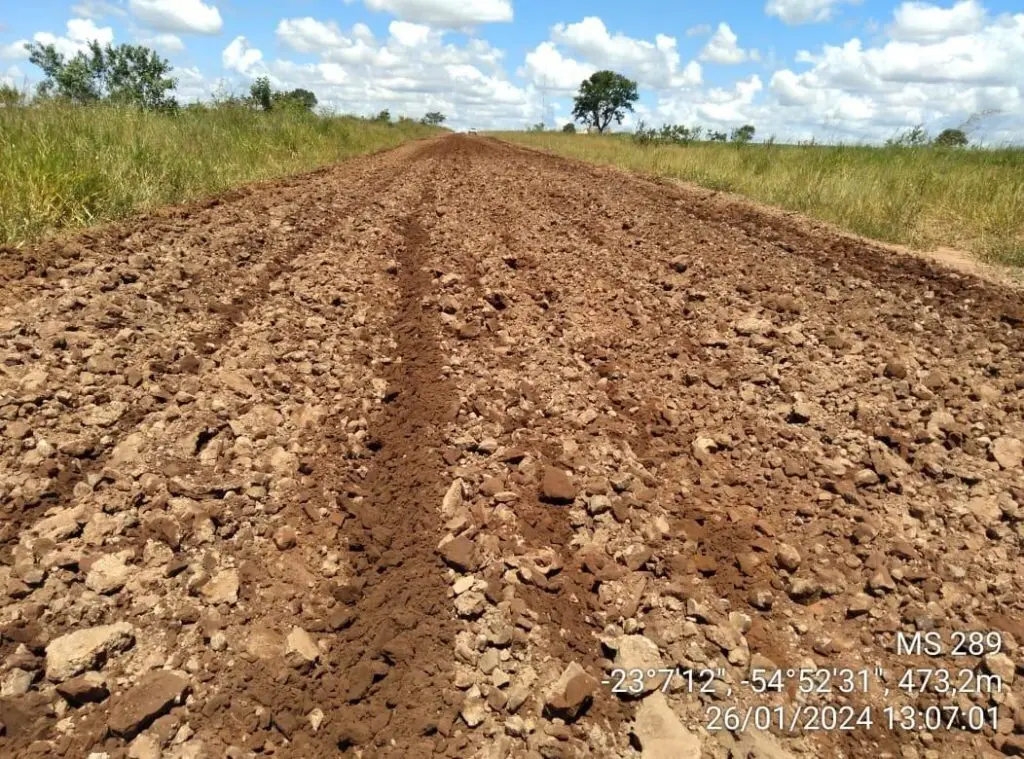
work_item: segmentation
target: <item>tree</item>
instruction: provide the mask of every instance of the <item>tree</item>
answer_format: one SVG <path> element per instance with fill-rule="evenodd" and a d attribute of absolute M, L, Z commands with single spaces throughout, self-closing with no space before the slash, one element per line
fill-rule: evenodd
<path fill-rule="evenodd" d="M 25 94 L 14 86 L 3 83 L 0 86 L 0 107 L 14 107 L 25 104 Z"/>
<path fill-rule="evenodd" d="M 446 121 L 446 116 L 442 113 L 438 111 L 433 111 L 425 114 L 422 120 L 422 123 L 433 126 L 439 126 Z"/>
<path fill-rule="evenodd" d="M 297 88 L 289 91 L 279 92 L 273 92 L 271 99 L 273 107 L 279 107 L 292 108 L 298 110 L 312 111 L 316 106 L 318 101 L 314 93 L 308 90 L 301 88 Z"/>
<path fill-rule="evenodd" d="M 391 119 L 391 115 L 389 109 L 383 109 L 378 113 L 374 119 L 375 121 L 385 123 L 390 123 Z"/>
<path fill-rule="evenodd" d="M 576 129 L 574 123 L 568 122 L 563 126 L 561 131 L 564 133 L 572 134 L 576 133 Z"/>
<path fill-rule="evenodd" d="M 892 147 L 919 147 L 929 144 L 928 134 L 923 125 L 919 124 L 911 129 L 903 132 L 894 137 L 887 140 L 886 145 Z"/>
<path fill-rule="evenodd" d="M 273 107 L 273 92 L 268 77 L 264 76 L 260 76 L 255 79 L 250 87 L 250 103 L 261 110 L 268 111 Z"/>
<path fill-rule="evenodd" d="M 728 136 L 725 132 L 719 131 L 708 131 L 708 140 L 715 142 L 726 142 Z"/>
<path fill-rule="evenodd" d="M 545 126 L 544 122 L 538 122 L 528 127 L 527 131 L 532 132 L 545 132 Z"/>
<path fill-rule="evenodd" d="M 638 100 L 637 83 L 617 73 L 607 70 L 603 70 L 594 73 L 590 78 L 581 82 L 578 94 L 574 99 L 574 106 L 572 114 L 575 120 L 596 128 L 599 133 L 603 133 L 613 120 L 620 125 L 626 111 L 633 112 L 633 103 Z"/>
<path fill-rule="evenodd" d="M 159 57 L 155 51 L 144 46 L 126 44 L 102 47 L 93 39 L 85 52 L 81 51 L 69 60 L 51 44 L 32 43 L 27 46 L 30 55 L 29 60 L 43 71 L 45 78 L 38 88 L 40 95 L 61 97 L 80 104 L 104 101 L 150 109 L 177 107 L 177 102 L 167 94 L 176 87 L 176 80 L 168 76 L 171 66 L 167 60 Z"/>
<path fill-rule="evenodd" d="M 732 131 L 730 138 L 732 142 L 743 144 L 750 142 L 753 138 L 756 131 L 755 127 L 753 125 L 747 124 Z"/>
<path fill-rule="evenodd" d="M 947 128 L 940 133 L 934 140 L 935 145 L 943 147 L 965 147 L 968 143 L 968 138 L 963 130 L 954 128 Z"/>

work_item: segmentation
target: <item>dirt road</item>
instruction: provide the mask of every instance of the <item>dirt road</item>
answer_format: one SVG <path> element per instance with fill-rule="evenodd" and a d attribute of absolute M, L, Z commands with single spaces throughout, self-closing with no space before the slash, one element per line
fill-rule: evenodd
<path fill-rule="evenodd" d="M 124 757 L 430 757 L 965 757 L 1024 753 L 1022 544 L 1024 525 L 1024 323 L 1018 293 L 713 198 L 473 137 L 449 136 L 88 233 L 68 242 L 0 255 L 0 755 Z M 920 631 L 939 650 L 913 655 L 896 647 Z"/>

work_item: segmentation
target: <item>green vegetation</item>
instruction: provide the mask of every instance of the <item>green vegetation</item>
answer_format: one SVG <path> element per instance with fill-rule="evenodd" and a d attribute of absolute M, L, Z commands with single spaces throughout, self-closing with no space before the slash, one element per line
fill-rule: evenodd
<path fill-rule="evenodd" d="M 684 139 L 636 139 L 630 134 L 600 135 L 513 132 L 496 134 L 501 138 L 574 158 L 691 182 L 714 189 L 739 193 L 758 201 L 798 211 L 868 237 L 927 250 L 942 246 L 968 251 L 989 260 L 1024 267 L 1024 149 L 985 149 L 946 146 L 962 143 L 928 139 L 923 129 L 900 136 L 885 147 L 763 144 L 724 144 L 723 133 L 703 132 L 706 141 L 698 142 L 690 129 Z"/>
<path fill-rule="evenodd" d="M 318 101 L 314 93 L 308 90 L 300 88 L 288 91 L 274 91 L 266 75 L 255 79 L 250 88 L 250 94 L 246 104 L 263 111 L 269 111 L 275 109 L 291 109 L 311 111 L 316 107 Z"/>
<path fill-rule="evenodd" d="M 34 43 L 27 46 L 30 61 L 41 69 L 45 78 L 38 87 L 38 94 L 44 97 L 57 97 L 76 104 L 93 104 L 103 101 L 120 105 L 129 105 L 149 109 L 167 109 L 177 107 L 177 102 L 168 94 L 176 85 L 176 80 L 168 76 L 171 67 L 167 60 L 161 58 L 151 49 L 141 46 L 124 44 L 116 46 L 108 44 L 103 48 L 95 40 L 89 43 L 88 52 L 79 52 L 69 60 L 52 45 Z"/>
<path fill-rule="evenodd" d="M 44 75 L 33 96 L 6 85 L 0 86 L 0 244 L 21 244 L 51 231 L 69 229 L 118 218 L 155 205 L 175 203 L 213 194 L 243 183 L 295 173 L 437 133 L 443 114 L 427 113 L 422 124 L 402 115 L 395 124 L 386 109 L 372 119 L 314 113 L 318 98 L 309 90 L 274 91 L 267 76 L 255 79 L 247 97 L 230 96 L 211 103 L 193 103 L 182 108 L 172 94 L 176 84 L 169 63 L 147 47 L 132 45 L 104 46 L 94 42 L 69 60 L 51 45 L 28 44 L 30 59 Z"/>
<path fill-rule="evenodd" d="M 602 134 L 613 120 L 620 125 L 627 110 L 633 112 L 633 104 L 639 97 L 636 82 L 612 71 L 602 70 L 594 73 L 587 79 L 582 81 L 577 95 L 574 99 L 573 119 L 595 129 Z"/>
<path fill-rule="evenodd" d="M 349 117 L 318 116 L 302 108 L 283 108 L 261 113 L 236 99 L 233 104 L 211 105 L 196 104 L 174 112 L 102 105 L 82 106 L 59 101 L 0 107 L 0 244 L 15 244 L 34 239 L 49 231 L 79 227 L 117 218 L 152 206 L 180 202 L 221 192 L 239 184 L 295 173 L 437 133 L 437 129 L 406 118 L 396 124 Z"/>

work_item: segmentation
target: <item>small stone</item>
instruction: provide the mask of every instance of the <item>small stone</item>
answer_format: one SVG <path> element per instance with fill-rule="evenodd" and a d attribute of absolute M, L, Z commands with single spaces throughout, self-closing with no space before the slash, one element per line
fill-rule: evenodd
<path fill-rule="evenodd" d="M 125 585 L 131 574 L 131 570 L 117 555 L 107 554 L 94 561 L 86 577 L 85 584 L 89 589 L 101 594 L 110 594 L 119 590 Z"/>
<path fill-rule="evenodd" d="M 476 547 L 472 540 L 463 535 L 445 543 L 440 549 L 441 556 L 448 565 L 461 572 L 473 572 L 477 567 Z"/>
<path fill-rule="evenodd" d="M 202 586 L 201 592 L 208 602 L 212 604 L 228 603 L 233 605 L 237 602 L 239 589 L 239 575 L 236 569 L 229 569 L 220 572 Z"/>
<path fill-rule="evenodd" d="M 998 438 L 992 442 L 990 449 L 993 457 L 1002 469 L 1008 469 L 1020 467 L 1024 461 L 1024 443 L 1015 438 L 1003 436 Z"/>
<path fill-rule="evenodd" d="M 227 649 L 227 638 L 223 631 L 218 631 L 212 634 L 210 638 L 210 646 L 212 650 L 219 652 L 223 651 Z"/>
<path fill-rule="evenodd" d="M 463 505 L 464 493 L 464 488 L 463 481 L 457 478 L 451 484 L 442 501 L 441 509 L 443 518 L 448 519 L 454 516 Z"/>
<path fill-rule="evenodd" d="M 61 682 L 96 666 L 113 654 L 129 649 L 135 643 L 135 630 L 133 626 L 124 622 L 95 627 L 77 631 L 60 637 L 50 642 L 46 649 L 46 677 L 53 682 Z"/>
<path fill-rule="evenodd" d="M 128 747 L 128 759 L 160 759 L 162 751 L 160 741 L 155 737 L 147 733 L 144 733 L 137 736 Z"/>
<path fill-rule="evenodd" d="M 601 494 L 596 494 L 587 499 L 587 510 L 593 517 L 611 510 L 612 506 L 611 502 L 607 495 Z"/>
<path fill-rule="evenodd" d="M 868 581 L 868 588 L 877 595 L 889 592 L 895 591 L 897 586 L 891 575 L 885 567 L 879 567 L 871 576 Z"/>
<path fill-rule="evenodd" d="M 858 487 L 869 487 L 877 484 L 881 481 L 878 475 L 873 469 L 865 468 L 858 471 L 854 476 L 854 484 Z"/>
<path fill-rule="evenodd" d="M 325 713 L 318 707 L 312 710 L 307 716 L 312 732 L 317 733 L 325 720 Z"/>
<path fill-rule="evenodd" d="M 711 454 L 718 449 L 718 443 L 712 438 L 704 436 L 699 436 L 692 441 L 691 450 L 694 458 L 703 463 L 710 459 Z"/>
<path fill-rule="evenodd" d="M 476 452 L 486 455 L 489 455 L 497 451 L 499 444 L 495 438 L 485 438 L 476 444 Z"/>
<path fill-rule="evenodd" d="M 107 723 L 109 729 L 113 734 L 125 738 L 130 738 L 149 725 L 154 720 L 168 711 L 186 695 L 190 689 L 188 680 L 179 674 L 165 670 L 155 670 L 144 675 L 138 683 L 126 692 L 115 699 Z"/>
<path fill-rule="evenodd" d="M 278 550 L 285 551 L 295 546 L 297 541 L 297 536 L 295 531 L 290 525 L 284 525 L 275 530 L 273 537 L 274 543 Z"/>
<path fill-rule="evenodd" d="M 549 466 L 544 468 L 540 491 L 542 500 L 552 504 L 567 505 L 572 503 L 576 496 L 576 488 L 569 477 L 562 470 Z"/>
<path fill-rule="evenodd" d="M 795 601 L 806 604 L 814 601 L 820 596 L 822 588 L 820 583 L 815 578 L 799 577 L 794 577 L 791 582 L 788 591 L 791 598 Z"/>
<path fill-rule="evenodd" d="M 56 686 L 57 692 L 68 701 L 71 706 L 80 706 L 85 703 L 102 701 L 108 697 L 109 693 L 105 677 L 98 672 L 88 672 L 82 675 L 66 681 Z"/>
<path fill-rule="evenodd" d="M 479 658 L 477 665 L 478 669 L 485 675 L 489 675 L 500 665 L 500 658 L 498 650 L 494 648 L 490 648 Z"/>
<path fill-rule="evenodd" d="M 865 593 L 858 593 L 851 598 L 847 608 L 847 617 L 853 617 L 860 616 L 869 612 L 874 603 L 873 599 Z"/>
<path fill-rule="evenodd" d="M 532 691 L 530 687 L 523 683 L 515 683 L 509 690 L 506 705 L 506 709 L 510 714 L 515 713 L 530 696 Z"/>
<path fill-rule="evenodd" d="M 310 663 L 314 662 L 319 658 L 320 652 L 315 642 L 308 632 L 299 627 L 294 626 L 288 635 L 286 641 L 286 656 L 296 656 L 302 661 Z"/>
<path fill-rule="evenodd" d="M 635 720 L 631 731 L 639 742 L 643 759 L 700 759 L 702 755 L 702 745 L 699 737 L 685 727 L 670 707 L 664 695 L 660 691 L 656 691 L 644 700 L 637 710 Z"/>
<path fill-rule="evenodd" d="M 5 674 L 0 685 L 0 697 L 7 698 L 21 696 L 28 692 L 34 679 L 34 673 L 15 667 Z"/>
<path fill-rule="evenodd" d="M 736 333 L 741 336 L 764 335 L 771 331 L 771 323 L 766 320 L 755 317 L 747 317 L 734 323 L 733 328 Z"/>
<path fill-rule="evenodd" d="M 810 421 L 814 414 L 814 410 L 810 403 L 804 402 L 797 402 L 792 405 L 787 416 L 787 421 L 796 424 L 802 424 Z"/>
<path fill-rule="evenodd" d="M 908 369 L 906 363 L 900 359 L 893 357 L 886 364 L 884 371 L 885 376 L 896 379 L 905 379 L 908 375 Z"/>
<path fill-rule="evenodd" d="M 470 691 L 463 703 L 460 714 L 468 727 L 475 728 L 484 722 L 487 712 L 485 702 L 478 687 L 474 686 Z"/>
<path fill-rule="evenodd" d="M 592 699 L 592 694 L 597 690 L 598 684 L 597 680 L 586 672 L 578 663 L 572 662 L 566 667 L 561 676 L 548 690 L 545 695 L 545 711 L 547 715 L 564 719 L 568 722 L 575 720 L 589 705 Z"/>
<path fill-rule="evenodd" d="M 1008 687 L 1014 683 L 1016 672 L 1016 667 L 1012 659 L 1004 653 L 999 652 L 986 655 L 983 660 L 984 669 L 990 674 L 998 676 L 1001 679 L 1003 687 Z"/>
<path fill-rule="evenodd" d="M 776 561 L 779 567 L 790 572 L 795 572 L 801 564 L 802 558 L 800 554 L 796 548 L 788 544 L 783 543 L 777 548 L 776 555 Z"/>
<path fill-rule="evenodd" d="M 660 653 L 658 645 L 648 638 L 642 635 L 623 635 L 615 643 L 617 648 L 614 662 L 617 667 L 628 671 L 636 669 L 645 671 L 665 669 L 665 664 Z M 643 677 L 642 682 L 642 687 L 639 693 L 632 693 L 627 695 L 640 696 L 661 687 L 664 682 L 664 676 L 660 675 L 656 677 Z"/>

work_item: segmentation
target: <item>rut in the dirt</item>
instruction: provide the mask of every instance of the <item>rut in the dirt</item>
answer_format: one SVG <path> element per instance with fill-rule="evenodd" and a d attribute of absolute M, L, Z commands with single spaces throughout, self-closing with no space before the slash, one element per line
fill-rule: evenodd
<path fill-rule="evenodd" d="M 22 252 L 5 252 L 0 284 L 0 753 L 6 756 L 147 756 L 750 757 L 1011 755 L 1024 753 L 1020 549 L 1024 534 L 1024 319 L 1016 292 L 739 203 L 478 138 L 452 135 Z M 995 630 L 1002 648 L 967 657 L 911 657 L 895 652 L 897 633 Z M 752 671 L 887 671 L 866 689 L 752 692 Z M 979 687 L 953 694 L 896 685 L 910 667 L 983 675 Z M 799 702 L 812 707 L 784 729 L 714 730 L 724 711 L 793 716 Z M 928 715 L 956 713 L 943 729 L 903 730 L 886 708 Z M 814 716 L 866 715 L 847 730 L 815 730 Z M 638 693 L 612 693 L 618 670 L 643 670 Z M 685 672 L 714 672 L 714 680 L 691 690 Z M 668 682 L 648 670 L 679 672 Z"/>

